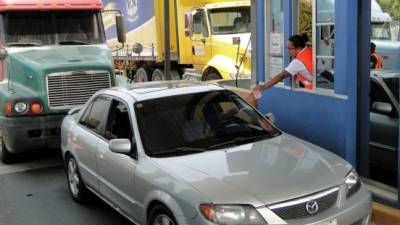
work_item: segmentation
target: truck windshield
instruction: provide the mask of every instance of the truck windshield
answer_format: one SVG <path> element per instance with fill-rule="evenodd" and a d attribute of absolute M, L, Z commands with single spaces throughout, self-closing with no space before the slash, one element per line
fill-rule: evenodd
<path fill-rule="evenodd" d="M 391 40 L 391 33 L 390 24 L 386 22 L 382 22 L 376 23 L 378 22 L 372 22 L 371 25 L 371 39 L 374 40 Z"/>
<path fill-rule="evenodd" d="M 32 46 L 55 45 L 74 45 L 93 44 L 104 43 L 104 38 L 99 25 L 100 23 L 98 12 L 14 12 L 4 14 L 4 22 L 5 42 L 7 46 L 27 47 Z"/>
<path fill-rule="evenodd" d="M 251 32 L 250 9 L 250 7 L 234 7 L 230 8 L 218 8 L 210 10 L 210 19 L 212 30 L 211 28 L 213 34 L 225 34 L 246 33 Z"/>
<path fill-rule="evenodd" d="M 252 142 L 275 137 L 282 133 L 274 127 L 262 116 L 238 96 L 228 91 L 210 91 L 207 92 L 179 95 L 148 100 L 136 103 L 135 106 L 138 123 L 142 141 L 146 154 L 155 157 L 166 157 L 214 150 Z"/>

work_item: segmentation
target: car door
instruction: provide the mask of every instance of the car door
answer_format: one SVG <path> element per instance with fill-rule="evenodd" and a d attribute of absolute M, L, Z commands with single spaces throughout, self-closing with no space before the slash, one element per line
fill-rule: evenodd
<path fill-rule="evenodd" d="M 113 139 L 129 139 L 133 143 L 133 138 L 132 125 L 127 104 L 119 100 L 114 99 L 111 104 L 110 113 L 108 120 L 104 139 L 100 140 L 97 147 L 97 162 L 100 179 L 100 193 L 104 197 L 125 214 L 133 218 L 136 211 L 135 206 L 137 207 L 134 197 L 134 179 L 136 164 L 137 163 L 136 158 L 137 158 L 134 143 L 132 146 L 132 151 L 129 155 L 112 152 L 109 148 L 109 141 Z"/>
<path fill-rule="evenodd" d="M 193 33 L 191 37 L 192 47 L 192 53 L 193 65 L 196 70 L 202 71 L 202 70 L 211 58 L 212 54 L 212 47 L 211 38 L 209 32 L 206 14 L 204 9 L 197 9 L 193 11 L 193 28 L 192 26 Z"/>
<path fill-rule="evenodd" d="M 72 133 L 72 138 L 75 149 L 76 156 L 79 162 L 80 171 L 83 179 L 87 185 L 97 190 L 98 188 L 97 168 L 96 163 L 96 146 L 101 136 L 105 129 L 105 119 L 107 116 L 107 114 L 103 112 L 108 112 L 111 101 L 110 97 L 100 96 L 92 101 L 88 106 L 85 111 L 78 124 L 74 129 Z"/>
<path fill-rule="evenodd" d="M 382 80 L 373 78 L 371 80 L 371 100 L 370 123 L 370 156 L 371 162 L 383 168 L 391 171 L 395 171 L 397 167 L 397 160 L 398 121 L 399 113 L 394 102 L 397 101 L 392 98 L 390 91 L 383 82 Z M 391 105 L 392 111 L 389 113 L 384 113 L 374 109 L 374 103 L 378 102 L 387 103 Z"/>

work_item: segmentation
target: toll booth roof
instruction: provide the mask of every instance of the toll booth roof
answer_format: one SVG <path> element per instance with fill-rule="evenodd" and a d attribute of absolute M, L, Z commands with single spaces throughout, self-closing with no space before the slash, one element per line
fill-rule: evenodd
<path fill-rule="evenodd" d="M 51 10 L 60 10 L 64 11 L 73 10 L 100 10 L 104 7 L 101 0 L 0 0 L 0 11 L 28 11 Z"/>

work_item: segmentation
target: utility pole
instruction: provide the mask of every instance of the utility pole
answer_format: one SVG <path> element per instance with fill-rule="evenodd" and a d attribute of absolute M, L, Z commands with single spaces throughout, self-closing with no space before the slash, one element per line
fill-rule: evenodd
<path fill-rule="evenodd" d="M 164 0 L 164 71 L 165 77 L 167 80 L 171 80 L 171 75 L 170 70 L 171 72 L 170 53 L 170 26 L 169 28 L 170 22 L 170 18 L 169 14 L 170 10 L 169 0 Z"/>

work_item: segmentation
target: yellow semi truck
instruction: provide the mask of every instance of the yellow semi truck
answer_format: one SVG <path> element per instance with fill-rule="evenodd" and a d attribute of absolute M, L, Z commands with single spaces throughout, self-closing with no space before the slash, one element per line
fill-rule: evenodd
<path fill-rule="evenodd" d="M 240 1 L 228 0 L 170 0 L 170 25 L 170 42 L 172 79 L 199 79 L 203 80 L 220 79 L 234 79 L 237 74 L 239 78 L 250 78 L 251 68 L 250 56 L 251 51 L 250 38 L 251 29 L 250 22 L 250 0 Z M 137 82 L 166 79 L 163 72 L 164 62 L 164 9 L 163 0 L 103 0 L 106 10 L 118 10 L 126 17 L 125 25 L 127 37 L 127 42 L 120 50 L 113 53 L 114 63 L 116 69 L 124 72 Z M 108 44 L 111 49 L 119 48 L 115 33 L 114 15 L 103 14 Z"/>

